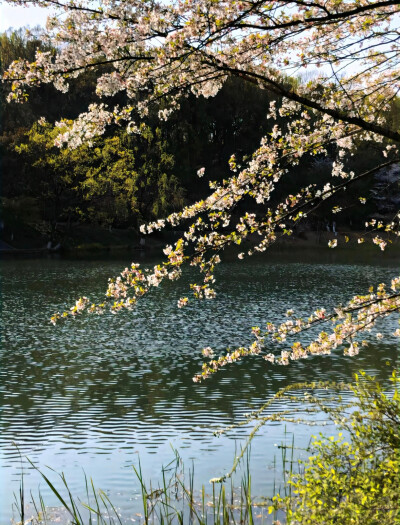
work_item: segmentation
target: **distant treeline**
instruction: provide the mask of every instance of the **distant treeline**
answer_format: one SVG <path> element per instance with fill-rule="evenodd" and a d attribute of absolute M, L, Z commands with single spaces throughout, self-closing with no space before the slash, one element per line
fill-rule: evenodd
<path fill-rule="evenodd" d="M 28 102 L 24 105 L 6 104 L 7 85 L 1 85 L 0 143 L 2 179 L 2 221 L 17 221 L 44 226 L 54 232 L 58 224 L 63 223 L 72 228 L 74 224 L 85 223 L 123 228 L 130 227 L 137 228 L 141 222 L 160 217 L 206 195 L 208 188 L 207 180 L 220 180 L 229 176 L 228 160 L 234 152 L 239 162 L 249 156 L 259 144 L 262 136 L 271 131 L 272 125 L 266 118 L 269 104 L 275 95 L 238 79 L 229 79 L 216 97 L 207 99 L 190 96 L 182 101 L 180 109 L 174 112 L 167 121 L 159 120 L 156 112 L 148 116 L 141 126 L 141 134 L 128 134 L 123 127 L 112 127 L 90 147 L 82 146 L 74 150 L 54 147 L 54 140 L 59 131 L 53 124 L 62 118 L 73 119 L 84 111 L 93 99 L 95 72 L 86 72 L 73 81 L 68 94 L 59 93 L 51 84 L 30 90 Z M 333 220 L 358 228 L 367 218 L 377 212 L 376 202 L 370 198 L 364 208 L 364 215 L 352 216 L 355 196 L 369 196 L 375 180 L 369 180 L 345 193 L 339 205 L 344 211 L 333 219 L 329 206 L 321 206 L 309 223 L 310 229 Z M 0 34 L 0 66 L 2 74 L 13 60 L 21 57 L 34 62 L 36 50 L 52 51 L 51 45 L 41 42 L 38 29 L 31 32 L 21 30 Z M 308 157 L 277 189 L 275 199 L 314 182 L 328 181 L 331 161 L 329 156 L 325 158 Z M 362 171 L 379 162 L 381 145 L 360 149 L 354 157 L 354 172 Z M 393 103 L 393 119 L 400 113 L 400 105 L 397 98 Z M 121 95 L 107 101 L 113 104 L 124 102 Z M 204 166 L 207 175 L 200 179 L 196 172 Z"/>

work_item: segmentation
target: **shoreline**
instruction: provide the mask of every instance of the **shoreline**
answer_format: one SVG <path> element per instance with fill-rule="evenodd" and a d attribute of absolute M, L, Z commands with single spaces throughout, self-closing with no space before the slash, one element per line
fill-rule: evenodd
<path fill-rule="evenodd" d="M 161 252 L 166 244 L 172 244 L 182 235 L 184 231 L 168 231 L 157 235 L 140 237 L 133 230 L 118 230 L 92 229 L 82 228 L 76 236 L 63 239 L 53 247 L 49 247 L 41 242 L 40 244 L 21 241 L 11 246 L 9 239 L 0 241 L 0 255 L 35 255 L 40 256 L 52 254 L 69 255 L 78 255 L 100 253 L 149 252 L 153 253 Z M 358 249 L 362 251 L 371 248 L 380 252 L 379 247 L 372 244 L 370 234 L 362 231 L 338 231 L 336 234 L 332 232 L 311 230 L 300 232 L 291 236 L 284 236 L 277 240 L 267 251 L 285 248 L 296 249 L 311 249 L 332 250 L 328 245 L 329 241 L 337 240 L 337 247 L 333 250 L 340 251 L 347 249 Z M 386 251 L 392 250 L 400 251 L 400 237 L 389 240 Z M 248 246 L 259 241 L 259 235 L 252 234 L 249 239 L 240 249 L 246 251 Z M 227 249 L 228 252 L 240 251 L 238 247 L 232 246 Z M 358 239 L 366 236 L 365 242 L 359 244 Z M 382 232 L 381 237 L 389 237 Z M 141 239 L 144 239 L 144 244 L 141 244 Z"/>

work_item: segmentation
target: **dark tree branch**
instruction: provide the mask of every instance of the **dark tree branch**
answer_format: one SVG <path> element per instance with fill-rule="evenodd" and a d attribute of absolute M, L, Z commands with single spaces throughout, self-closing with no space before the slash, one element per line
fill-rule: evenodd
<path fill-rule="evenodd" d="M 363 5 L 351 10 L 337 13 L 330 13 L 326 16 L 322 17 L 312 17 L 299 20 L 294 20 L 283 23 L 279 23 L 269 26 L 265 26 L 257 24 L 244 23 L 240 23 L 236 26 L 234 21 L 232 24 L 228 24 L 224 27 L 235 26 L 233 27 L 255 29 L 264 31 L 291 28 L 304 24 L 309 25 L 318 25 L 334 23 L 343 19 L 346 19 L 379 8 L 389 7 L 400 4 L 400 0 L 388 0 L 386 1 L 381 1 L 371 4 Z M 311 3 L 310 7 L 319 7 L 325 10 L 324 6 L 319 6 Z M 301 2 L 294 2 L 303 5 L 307 5 Z"/>
<path fill-rule="evenodd" d="M 339 109 L 334 109 L 325 107 L 319 102 L 298 94 L 293 90 L 270 78 L 254 72 L 232 68 L 221 63 L 216 64 L 213 60 L 213 65 L 219 69 L 233 75 L 244 79 L 259 86 L 261 84 L 267 87 L 272 91 L 277 94 L 299 103 L 303 106 L 308 107 L 329 115 L 338 120 L 355 125 L 366 131 L 372 132 L 397 142 L 400 142 L 400 133 L 372 122 L 367 121 L 361 117 L 351 116 Z"/>

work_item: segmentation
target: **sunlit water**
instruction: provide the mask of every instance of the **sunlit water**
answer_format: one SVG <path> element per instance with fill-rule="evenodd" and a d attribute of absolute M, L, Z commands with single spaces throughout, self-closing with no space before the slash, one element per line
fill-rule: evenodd
<path fill-rule="evenodd" d="M 378 329 L 386 336 L 380 342 L 375 340 L 356 358 L 344 357 L 340 350 L 334 356 L 316 357 L 283 368 L 254 359 L 228 367 L 201 385 L 192 382 L 193 375 L 201 369 L 201 347 L 212 346 L 217 352 L 251 342 L 251 326 L 281 319 L 288 308 L 307 314 L 322 306 L 329 307 L 367 289 L 370 284 L 389 280 L 398 273 L 398 260 L 394 259 L 351 260 L 351 256 L 304 254 L 273 253 L 267 258 L 243 263 L 229 262 L 218 270 L 217 299 L 178 309 L 177 298 L 186 294 L 190 276 L 185 275 L 179 283 L 169 283 L 141 301 L 133 311 L 115 315 L 83 317 L 53 328 L 48 318 L 83 294 L 99 301 L 104 293 L 108 277 L 117 274 L 130 262 L 130 256 L 119 260 L 13 259 L 2 261 L 3 283 L 2 287 L 1 410 L 0 434 L 1 452 L 1 504 L 0 523 L 10 523 L 13 495 L 19 488 L 21 469 L 18 449 L 22 454 L 26 490 L 36 494 L 39 486 L 47 505 L 57 505 L 55 499 L 25 458 L 44 470 L 47 465 L 64 472 L 73 494 L 84 496 L 84 472 L 95 481 L 96 486 L 105 490 L 126 519 L 137 519 L 139 485 L 131 469 L 140 459 L 145 479 L 159 479 L 161 466 L 172 460 L 174 447 L 188 465 L 193 461 L 198 486 L 230 469 L 236 448 L 243 444 L 249 428 L 233 431 L 221 437 L 214 437 L 213 431 L 241 420 L 244 414 L 267 400 L 280 388 L 294 382 L 318 379 L 351 380 L 353 372 L 363 368 L 386 382 L 398 351 L 396 339 L 387 337 L 395 329 L 396 320 L 389 320 Z M 254 493 L 270 495 L 274 479 L 279 481 L 279 470 L 271 467 L 279 451 L 274 445 L 284 440 L 284 425 L 276 423 L 263 428 L 253 443 L 251 461 Z M 293 433 L 297 447 L 307 446 L 311 435 L 322 429 L 287 425 L 286 430 Z"/>

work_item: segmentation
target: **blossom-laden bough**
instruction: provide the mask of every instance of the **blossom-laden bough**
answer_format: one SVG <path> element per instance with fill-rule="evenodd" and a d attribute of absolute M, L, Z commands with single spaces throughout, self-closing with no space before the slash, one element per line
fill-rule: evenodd
<path fill-rule="evenodd" d="M 368 344 L 366 340 L 359 341 L 355 339 L 364 332 L 372 330 L 378 320 L 400 311 L 400 276 L 391 281 L 391 291 L 387 291 L 384 284 L 380 284 L 375 292 L 372 286 L 367 295 L 353 297 L 346 306 L 335 308 L 333 312 L 328 315 L 325 309 L 319 309 L 306 319 L 294 317 L 294 313 L 291 309 L 287 312 L 288 320 L 277 326 L 272 323 L 268 322 L 264 331 L 259 327 L 253 327 L 252 332 L 256 339 L 249 347 L 241 347 L 203 365 L 202 373 L 195 376 L 193 380 L 197 382 L 207 378 L 224 366 L 248 356 L 260 356 L 268 362 L 283 365 L 287 365 L 292 361 L 306 358 L 313 355 L 329 355 L 334 349 L 345 345 L 344 355 L 354 356 L 358 354 L 361 347 Z M 306 346 L 299 341 L 293 342 L 290 347 L 280 351 L 280 355 L 265 351 L 276 345 L 281 346 L 285 341 L 329 321 L 334 326 L 330 333 L 323 331 Z M 213 354 L 213 350 L 209 347 L 203 350 L 203 355 L 210 358 Z M 393 335 L 400 338 L 400 328 L 394 331 Z M 378 338 L 382 337 L 381 333 L 376 333 Z"/>
<path fill-rule="evenodd" d="M 174 245 L 165 247 L 166 260 L 149 271 L 134 264 L 109 282 L 105 302 L 97 305 L 82 297 L 70 310 L 52 317 L 52 323 L 86 311 L 100 313 L 109 305 L 113 312 L 132 307 L 138 299 L 166 279 L 175 280 L 180 277 L 183 263 L 200 269 L 201 282 L 190 284 L 194 297 L 199 299 L 216 297 L 214 271 L 224 249 L 230 246 L 247 246 L 238 255 L 240 259 L 265 250 L 283 236 L 291 235 L 299 223 L 326 202 L 332 203 L 332 213 L 341 213 L 334 199 L 353 185 L 399 163 L 399 123 L 394 109 L 398 103 L 400 68 L 399 4 L 397 0 L 329 0 L 323 1 L 267 0 L 78 0 L 15 0 L 17 4 L 51 6 L 57 10 L 56 16 L 49 17 L 45 35 L 56 51 L 37 52 L 35 62 L 15 61 L 4 77 L 11 86 L 9 101 L 25 101 L 28 86 L 51 83 L 60 91 L 67 91 L 70 80 L 91 69 L 97 74 L 96 95 L 106 98 L 125 92 L 128 104 L 109 108 L 105 102 L 94 103 L 70 125 L 60 121 L 59 146 L 77 147 L 84 142 L 89 143 L 111 125 L 126 125 L 129 132 L 140 132 L 139 122 L 155 106 L 160 119 L 166 119 L 189 94 L 207 97 L 214 96 L 229 76 L 238 77 L 269 91 L 275 96 L 265 114 L 273 125 L 249 160 L 244 162 L 232 155 L 230 161 L 231 177 L 221 182 L 210 182 L 210 196 L 143 228 L 143 234 L 178 224 L 185 234 Z M 349 340 L 348 354 L 359 351 L 354 335 L 372 327 L 376 319 L 399 311 L 397 277 L 389 294 L 380 286 L 368 296 L 358 296 L 332 314 L 288 321 L 279 327 L 270 326 L 268 340 L 280 341 L 319 322 L 334 321 L 335 328 L 331 335 L 323 332 L 308 347 L 296 342 L 278 358 L 264 356 L 285 365 L 290 360 L 316 353 L 325 353 Z M 295 177 L 298 164 L 313 157 L 331 159 L 329 180 L 302 187 L 279 202 L 271 204 L 274 190 L 281 182 Z M 359 244 L 370 238 L 382 251 L 400 233 L 400 211 L 383 220 L 372 219 L 366 224 L 367 233 L 358 239 Z M 205 366 L 196 380 L 204 378 L 228 362 L 252 353 L 260 353 L 267 335 L 255 329 L 256 340 L 252 347 L 239 349 Z M 350 167 L 352 157 L 369 144 L 380 149 L 381 160 L 364 172 L 356 173 Z M 363 207 L 368 196 L 360 195 L 353 205 Z M 189 298 L 183 296 L 178 302 L 179 307 L 187 306 Z M 328 243 L 332 249 L 340 242 L 335 238 Z M 251 202 L 251 212 L 242 211 Z M 204 176 L 204 168 L 199 168 L 198 175 Z M 304 75 L 307 70 L 312 72 L 308 79 Z"/>

